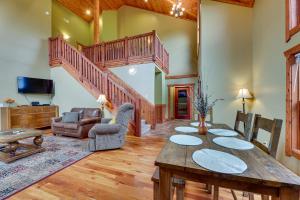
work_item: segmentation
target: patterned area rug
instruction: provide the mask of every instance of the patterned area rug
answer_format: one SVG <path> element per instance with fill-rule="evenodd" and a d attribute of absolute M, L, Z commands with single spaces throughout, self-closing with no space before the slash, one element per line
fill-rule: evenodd
<path fill-rule="evenodd" d="M 86 145 L 87 141 L 77 139 L 62 137 L 50 136 L 46 136 L 42 146 L 47 150 L 44 152 L 35 154 L 25 158 L 16 161 L 10 164 L 7 164 L 0 162 L 0 199 L 3 199 L 21 190 L 54 173 L 74 163 L 91 154 L 91 153 L 86 150 Z M 32 143 L 32 139 L 30 140 L 24 140 L 23 142 L 27 143 L 28 142 Z"/>

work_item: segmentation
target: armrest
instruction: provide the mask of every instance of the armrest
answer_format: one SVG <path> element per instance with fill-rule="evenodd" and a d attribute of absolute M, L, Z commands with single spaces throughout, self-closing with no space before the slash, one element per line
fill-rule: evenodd
<path fill-rule="evenodd" d="M 62 120 L 62 117 L 54 117 L 56 118 L 52 118 L 52 123 L 59 122 Z"/>
<path fill-rule="evenodd" d="M 79 121 L 79 125 L 83 126 L 82 125 L 92 124 L 99 123 L 101 119 L 100 117 L 95 117 L 91 118 L 88 118 L 82 119 Z"/>
<path fill-rule="evenodd" d="M 111 134 L 115 134 L 119 132 L 121 128 L 121 125 L 119 124 L 97 124 L 93 127 L 93 131 L 94 131 L 96 135 Z"/>
<path fill-rule="evenodd" d="M 101 121 L 102 124 L 107 124 L 113 119 L 109 118 L 102 118 Z"/>

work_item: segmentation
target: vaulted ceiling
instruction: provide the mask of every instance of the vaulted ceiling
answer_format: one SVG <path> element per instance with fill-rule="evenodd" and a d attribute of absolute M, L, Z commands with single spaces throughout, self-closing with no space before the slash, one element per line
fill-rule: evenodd
<path fill-rule="evenodd" d="M 115 10 L 120 8 L 121 6 L 126 5 L 143 9 L 153 11 L 158 13 L 165 14 L 169 15 L 171 8 L 173 4 L 176 0 L 147 0 L 147 2 L 144 0 L 100 0 L 100 10 Z M 93 20 L 93 14 L 89 15 L 86 14 L 86 10 L 90 10 L 93 11 L 93 5 L 94 0 L 56 0 L 70 10 L 85 20 L 89 22 Z M 192 20 L 197 20 L 197 0 L 181 0 L 182 6 L 186 9 L 184 14 L 181 18 Z M 214 0 L 222 2 L 234 4 L 242 6 L 253 7 L 255 0 Z"/>

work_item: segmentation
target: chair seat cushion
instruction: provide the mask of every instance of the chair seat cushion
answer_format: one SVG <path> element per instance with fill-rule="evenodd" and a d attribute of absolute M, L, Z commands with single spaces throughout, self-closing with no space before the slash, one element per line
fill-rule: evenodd
<path fill-rule="evenodd" d="M 73 129 L 78 129 L 78 124 L 72 123 L 68 123 L 56 122 L 52 124 L 54 128 L 55 127 L 58 128 Z"/>
<path fill-rule="evenodd" d="M 121 125 L 119 124 L 96 124 L 89 132 L 89 137 L 91 138 L 95 138 L 96 136 L 96 135 L 113 134 L 118 133 L 120 131 L 121 127 Z"/>

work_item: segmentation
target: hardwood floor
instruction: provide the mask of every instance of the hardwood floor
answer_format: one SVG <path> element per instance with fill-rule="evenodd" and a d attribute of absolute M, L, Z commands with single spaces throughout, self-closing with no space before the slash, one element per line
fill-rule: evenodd
<path fill-rule="evenodd" d="M 156 131 L 152 131 L 150 135 L 142 138 L 138 138 L 133 136 L 128 136 L 125 147 L 118 150 L 97 152 L 61 171 L 35 184 L 11 197 L 10 199 L 18 200 L 33 199 L 65 199 L 90 199 L 113 200 L 141 200 L 152 199 L 153 192 L 151 178 L 155 168 L 154 161 L 163 146 L 168 135 L 172 134 L 175 126 L 188 124 L 188 121 L 170 121 L 162 125 L 158 125 Z M 213 198 L 203 190 L 204 184 L 187 182 L 185 197 L 186 200 L 208 200 Z M 220 189 L 220 200 L 228 200 L 233 199 L 229 189 Z M 247 199 L 246 197 L 242 197 L 240 192 L 237 199 Z"/>

